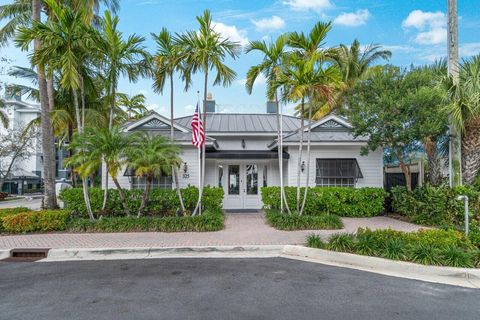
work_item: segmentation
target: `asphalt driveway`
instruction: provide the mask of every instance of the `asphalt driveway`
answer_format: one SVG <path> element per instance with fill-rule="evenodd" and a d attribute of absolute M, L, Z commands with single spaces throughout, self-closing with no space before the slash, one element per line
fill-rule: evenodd
<path fill-rule="evenodd" d="M 390 277 L 359 271 L 279 258 L 251 259 L 169 259 L 35 263 L 0 263 L 0 319 L 217 319 L 403 319 L 477 319 L 479 314 L 480 290 L 469 289 Z"/>

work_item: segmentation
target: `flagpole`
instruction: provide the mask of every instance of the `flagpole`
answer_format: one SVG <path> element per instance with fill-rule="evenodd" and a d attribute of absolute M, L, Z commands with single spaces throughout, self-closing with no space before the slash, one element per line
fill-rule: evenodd
<path fill-rule="evenodd" d="M 201 196 L 202 196 L 201 192 L 202 184 L 202 178 L 203 176 L 202 171 L 201 156 L 201 152 L 202 148 L 197 148 L 198 150 L 198 155 L 199 173 L 199 183 L 198 187 L 199 195 L 199 201 L 201 200 Z M 201 92 L 197 91 L 197 108 L 200 104 L 200 93 Z M 202 214 L 202 210 L 201 205 L 198 208 L 198 212 L 200 216 Z"/>

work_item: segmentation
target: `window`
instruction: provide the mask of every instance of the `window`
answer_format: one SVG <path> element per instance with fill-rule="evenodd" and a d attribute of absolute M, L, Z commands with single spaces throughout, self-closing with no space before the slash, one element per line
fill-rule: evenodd
<path fill-rule="evenodd" d="M 238 165 L 229 165 L 228 168 L 228 194 L 231 195 L 239 195 L 240 193 L 240 166 Z"/>
<path fill-rule="evenodd" d="M 246 191 L 247 195 L 257 195 L 258 193 L 258 170 L 257 165 L 253 164 L 251 165 L 246 165 L 246 180 L 247 184 L 246 187 Z"/>
<path fill-rule="evenodd" d="M 172 189 L 172 177 L 170 176 L 161 176 L 159 177 L 154 179 L 152 183 L 152 188 Z M 131 185 L 132 189 L 145 189 L 147 184 L 146 179 L 147 178 L 143 177 L 132 176 L 131 179 Z"/>
<path fill-rule="evenodd" d="M 223 188 L 223 167 L 224 166 L 220 165 L 218 167 L 218 187 Z"/>
<path fill-rule="evenodd" d="M 263 172 L 263 187 L 267 187 L 267 165 L 264 165 Z"/>
<path fill-rule="evenodd" d="M 316 185 L 328 187 L 332 186 L 341 187 L 354 187 L 358 178 L 363 178 L 360 168 L 356 159 L 316 159 Z"/>

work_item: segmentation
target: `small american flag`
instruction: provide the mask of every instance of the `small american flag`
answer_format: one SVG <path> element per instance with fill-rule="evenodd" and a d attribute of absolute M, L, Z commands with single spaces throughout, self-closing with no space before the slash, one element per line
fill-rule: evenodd
<path fill-rule="evenodd" d="M 199 115 L 199 111 L 198 102 L 195 111 L 193 115 L 191 124 L 192 128 L 192 144 L 197 148 L 202 148 L 202 147 L 205 142 L 205 133 L 202 122 Z"/>

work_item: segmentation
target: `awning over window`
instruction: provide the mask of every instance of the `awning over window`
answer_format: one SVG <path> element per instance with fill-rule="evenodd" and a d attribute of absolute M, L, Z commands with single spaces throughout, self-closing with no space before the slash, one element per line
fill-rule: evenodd
<path fill-rule="evenodd" d="M 317 159 L 317 177 L 324 178 L 364 178 L 356 159 Z"/>
<path fill-rule="evenodd" d="M 229 150 L 209 151 L 207 150 L 205 157 L 208 159 L 233 159 L 237 160 L 248 159 L 278 159 L 278 151 L 262 150 Z M 283 151 L 283 159 L 289 159 L 289 154 Z"/>

